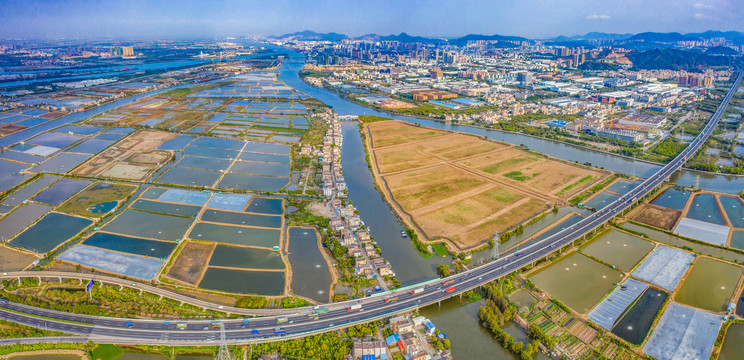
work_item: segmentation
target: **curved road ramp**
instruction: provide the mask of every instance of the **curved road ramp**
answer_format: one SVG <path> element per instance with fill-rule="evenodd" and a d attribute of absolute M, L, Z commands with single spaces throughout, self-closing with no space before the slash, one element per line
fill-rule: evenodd
<path fill-rule="evenodd" d="M 683 359 L 688 360 L 709 360 L 717 336 L 723 321 L 722 316 L 676 303 L 671 302 L 664 313 L 644 348 L 645 353 L 659 360 Z"/>

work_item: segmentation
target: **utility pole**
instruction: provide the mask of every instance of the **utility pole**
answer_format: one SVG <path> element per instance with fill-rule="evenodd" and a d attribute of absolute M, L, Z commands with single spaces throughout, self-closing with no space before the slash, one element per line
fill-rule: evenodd
<path fill-rule="evenodd" d="M 233 360 L 232 356 L 231 356 L 227 347 L 227 345 L 226 338 L 223 321 L 219 323 L 220 327 L 220 345 L 218 354 L 216 358 L 216 360 Z"/>

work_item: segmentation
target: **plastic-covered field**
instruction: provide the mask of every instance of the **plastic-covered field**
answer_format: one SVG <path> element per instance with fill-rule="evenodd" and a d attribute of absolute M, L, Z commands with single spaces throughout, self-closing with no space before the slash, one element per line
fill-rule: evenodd
<path fill-rule="evenodd" d="M 30 203 L 29 204 L 20 206 L 0 220 L 0 241 L 6 241 L 38 219 L 50 210 L 52 210 L 50 206 L 40 204 Z"/>
<path fill-rule="evenodd" d="M 709 359 L 723 319 L 719 316 L 694 308 L 671 302 L 660 319 L 644 348 L 645 353 L 654 357 L 659 360 L 672 360 L 676 359 L 695 360 L 705 360 Z"/>
<path fill-rule="evenodd" d="M 248 195 L 218 194 L 214 194 L 210 200 L 207 206 L 208 208 L 235 211 L 243 211 L 250 200 L 252 196 Z"/>
<path fill-rule="evenodd" d="M 674 290 L 682 277 L 693 260 L 696 255 L 684 251 L 664 246 L 660 246 L 631 274 L 635 277 L 651 283 L 670 291 Z"/>
<path fill-rule="evenodd" d="M 60 148 L 47 146 L 33 146 L 33 147 L 23 151 L 26 153 L 45 157 L 46 157 L 51 155 L 60 150 Z"/>
<path fill-rule="evenodd" d="M 613 291 L 588 314 L 588 318 L 607 330 L 611 330 L 616 321 L 624 312 L 628 306 L 635 301 L 648 286 L 648 285 L 640 281 L 629 278 L 619 287 L 616 287 Z"/>
<path fill-rule="evenodd" d="M 674 233 L 680 235 L 713 244 L 725 246 L 728 240 L 729 227 L 715 224 L 709 222 L 688 218 L 682 218 L 674 230 Z"/>
<path fill-rule="evenodd" d="M 58 259 L 108 272 L 145 280 L 150 280 L 154 279 L 163 263 L 160 259 L 133 255 L 82 245 L 76 245 L 58 256 Z"/>
<path fill-rule="evenodd" d="M 191 191 L 176 189 L 169 189 L 156 198 L 161 201 L 177 203 L 195 205 L 202 205 L 206 204 L 209 199 L 209 195 L 210 194 L 196 191 Z M 151 188 L 147 191 L 155 191 L 157 188 Z"/>

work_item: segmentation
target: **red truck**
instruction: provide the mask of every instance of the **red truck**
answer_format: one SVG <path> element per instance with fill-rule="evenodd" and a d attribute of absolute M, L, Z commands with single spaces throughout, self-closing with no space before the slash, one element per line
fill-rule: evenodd
<path fill-rule="evenodd" d="M 445 290 L 446 293 L 450 293 L 454 291 L 455 289 L 454 285 L 453 287 L 450 287 Z"/>

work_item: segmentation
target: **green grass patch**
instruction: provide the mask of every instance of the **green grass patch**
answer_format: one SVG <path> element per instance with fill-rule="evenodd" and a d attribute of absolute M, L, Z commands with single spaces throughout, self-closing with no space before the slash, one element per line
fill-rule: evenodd
<path fill-rule="evenodd" d="M 489 165 L 483 168 L 483 171 L 488 173 L 495 174 L 499 172 L 503 169 L 509 166 L 517 164 L 524 161 L 529 158 L 523 157 L 516 157 L 518 158 L 513 158 L 502 161 L 495 164 Z"/>
<path fill-rule="evenodd" d="M 159 96 L 176 97 L 182 97 L 205 90 L 227 85 L 232 82 L 218 82 L 216 83 L 202 84 L 170 90 L 159 94 Z"/>
<path fill-rule="evenodd" d="M 431 244 L 432 248 L 438 257 L 445 257 L 449 255 L 449 251 L 447 249 L 445 244 L 443 243 L 438 243 L 434 244 Z"/>
<path fill-rule="evenodd" d="M 372 115 L 360 115 L 359 114 L 358 119 L 364 123 L 369 123 L 381 121 L 385 121 L 392 120 L 392 119 L 385 117 L 378 116 Z"/>
<path fill-rule="evenodd" d="M 525 175 L 523 175 L 521 171 L 514 171 L 504 174 L 505 177 L 518 181 L 522 182 L 530 179 L 530 177 Z"/>
<path fill-rule="evenodd" d="M 109 344 L 100 344 L 90 352 L 91 358 L 93 360 L 114 360 L 122 356 L 124 352 L 120 346 Z"/>
<path fill-rule="evenodd" d="M 557 195 L 560 196 L 564 195 L 565 193 L 578 186 L 593 179 L 593 176 L 589 175 L 585 177 L 571 184 L 570 184 L 561 190 Z"/>

